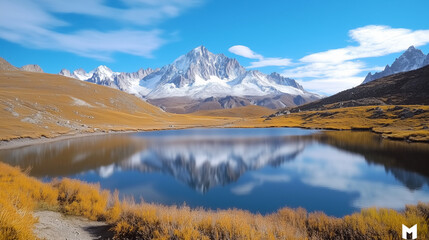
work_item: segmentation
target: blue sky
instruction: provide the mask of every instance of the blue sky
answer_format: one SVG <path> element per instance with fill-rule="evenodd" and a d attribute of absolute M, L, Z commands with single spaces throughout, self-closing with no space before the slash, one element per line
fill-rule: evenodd
<path fill-rule="evenodd" d="M 320 93 L 331 94 L 354 86 L 360 83 L 368 72 L 378 70 L 390 63 L 412 44 L 427 54 L 429 50 L 429 0 L 396 1 L 359 1 L 327 0 L 285 1 L 271 0 L 260 1 L 228 0 L 80 0 L 69 1 L 47 0 L 0 0 L 0 56 L 17 66 L 28 64 L 38 64 L 48 73 L 58 73 L 63 67 L 71 70 L 82 68 L 89 71 L 100 65 L 106 65 L 115 71 L 129 72 L 148 67 L 155 68 L 168 64 L 181 55 L 200 45 L 206 46 L 211 52 L 220 53 L 236 58 L 243 66 L 267 73 L 275 71 L 300 81 L 306 89 Z"/>

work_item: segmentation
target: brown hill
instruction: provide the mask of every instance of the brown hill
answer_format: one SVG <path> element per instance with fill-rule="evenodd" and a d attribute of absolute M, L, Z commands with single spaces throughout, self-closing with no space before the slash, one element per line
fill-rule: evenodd
<path fill-rule="evenodd" d="M 134 96 L 115 89 L 53 74 L 39 73 L 20 71 L 0 71 L 0 140 L 6 140 L 27 137 L 35 138 L 42 136 L 52 137 L 67 133 L 79 133 L 118 130 L 134 130 L 178 128 L 196 126 L 207 126 L 227 124 L 232 119 L 226 120 L 219 118 L 207 117 L 192 115 L 180 115 L 168 113 Z"/>
<path fill-rule="evenodd" d="M 248 105 L 250 106 L 239 107 L 231 109 L 223 109 L 209 110 L 205 110 L 199 111 L 192 113 L 192 115 L 207 116 L 229 117 L 234 117 L 247 118 L 256 117 L 267 116 L 274 113 L 276 111 L 275 110 L 264 107 L 253 105 Z"/>
<path fill-rule="evenodd" d="M 429 66 L 427 66 L 422 68 L 412 71 L 397 74 L 381 78 L 373 81 L 339 93 L 329 97 L 310 103 L 291 109 L 291 112 L 295 112 L 299 110 L 317 110 L 330 109 L 344 107 L 379 105 L 411 105 L 415 104 L 422 105 L 429 105 Z"/>
<path fill-rule="evenodd" d="M 5 71 L 15 71 L 19 70 L 19 69 L 15 67 L 8 62 L 4 59 L 0 57 L 0 70 Z"/>

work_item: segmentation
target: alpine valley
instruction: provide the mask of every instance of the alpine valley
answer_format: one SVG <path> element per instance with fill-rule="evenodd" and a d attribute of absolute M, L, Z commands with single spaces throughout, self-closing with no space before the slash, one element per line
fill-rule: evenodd
<path fill-rule="evenodd" d="M 229 58 L 222 54 L 213 54 L 203 46 L 199 46 L 188 53 L 177 58 L 174 62 L 159 69 L 141 69 L 136 72 L 130 73 L 114 72 L 106 66 L 101 66 L 88 73 L 81 69 L 71 72 L 66 69 L 61 70 L 60 75 L 98 84 L 112 87 L 137 96 L 169 112 L 178 113 L 188 113 L 203 110 L 224 109 L 252 105 L 257 105 L 275 109 L 295 106 L 320 99 L 320 95 L 308 92 L 293 79 L 284 77 L 275 72 L 268 75 L 254 70 L 249 71 L 240 65 L 236 59 Z"/>

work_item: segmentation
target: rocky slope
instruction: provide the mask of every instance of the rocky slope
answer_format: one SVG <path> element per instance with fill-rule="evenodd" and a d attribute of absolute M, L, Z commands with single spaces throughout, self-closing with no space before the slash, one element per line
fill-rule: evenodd
<path fill-rule="evenodd" d="M 3 71 L 15 71 L 19 70 L 19 69 L 12 65 L 4 59 L 0 57 L 0 70 Z"/>
<path fill-rule="evenodd" d="M 29 65 L 25 65 L 20 68 L 20 70 L 31 72 L 36 72 L 43 73 L 43 71 L 41 67 L 37 65 L 33 64 L 27 64 Z"/>

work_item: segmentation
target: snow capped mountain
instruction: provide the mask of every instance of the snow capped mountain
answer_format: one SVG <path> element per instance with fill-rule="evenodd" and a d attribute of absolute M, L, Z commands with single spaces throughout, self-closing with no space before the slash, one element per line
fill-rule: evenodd
<path fill-rule="evenodd" d="M 225 141 L 213 141 L 213 137 L 201 136 L 196 135 L 190 140 L 186 140 L 172 136 L 167 139 L 153 139 L 147 142 L 145 150 L 136 153 L 128 159 L 113 167 L 117 169 L 103 168 L 99 170 L 100 175 L 108 175 L 105 173 L 113 172 L 118 169 L 130 169 L 139 170 L 143 172 L 162 172 L 171 175 L 177 179 L 187 184 L 192 188 L 201 192 L 206 192 L 211 188 L 221 185 L 225 185 L 236 181 L 246 172 L 261 168 L 269 165 L 274 166 L 278 166 L 284 162 L 292 160 L 300 153 L 304 150 L 306 144 L 305 140 L 298 138 L 273 137 L 271 138 L 251 138 L 244 136 L 238 136 L 233 139 L 227 137 Z"/>
<path fill-rule="evenodd" d="M 396 59 L 390 67 L 388 64 L 382 72 L 378 72 L 374 74 L 368 73 L 368 74 L 362 84 L 372 81 L 376 79 L 398 73 L 403 72 L 414 70 L 420 68 L 424 66 L 429 65 L 429 54 L 426 56 L 421 50 L 417 49 L 413 46 L 410 46 L 400 57 Z"/>
<path fill-rule="evenodd" d="M 169 97 L 189 97 L 195 99 L 203 99 L 211 97 L 216 97 L 237 96 L 237 97 L 274 95 L 285 94 L 313 96 L 304 90 L 295 80 L 283 77 L 276 73 L 269 75 L 256 71 L 248 71 L 240 65 L 236 59 L 229 58 L 222 54 L 214 54 L 208 51 L 204 46 L 200 46 L 175 60 L 173 63 L 164 67 L 159 71 L 149 75 L 141 80 L 140 85 L 146 89 L 144 93 L 148 99 L 153 99 Z"/>
<path fill-rule="evenodd" d="M 59 74 L 68 77 L 70 77 L 84 81 L 91 82 L 96 84 L 103 85 L 118 89 L 126 92 L 140 97 L 145 97 L 140 93 L 144 90 L 139 85 L 139 81 L 146 76 L 158 70 L 158 69 L 153 70 L 149 68 L 147 69 L 140 69 L 136 72 L 128 73 L 114 72 L 106 66 L 102 65 L 92 71 L 88 73 L 82 69 L 77 69 L 72 73 L 66 69 L 62 69 Z"/>
<path fill-rule="evenodd" d="M 186 112 L 195 111 L 206 108 L 229 108 L 229 106 L 243 106 L 251 104 L 265 106 L 272 108 L 291 106 L 319 99 L 319 95 L 307 92 L 295 80 L 284 77 L 277 73 L 273 73 L 269 75 L 254 70 L 248 71 L 238 63 L 236 59 L 229 58 L 222 54 L 214 54 L 210 52 L 203 46 L 199 46 L 188 53 L 177 58 L 174 62 L 159 69 L 142 69 L 133 73 L 126 73 L 114 72 L 106 66 L 101 66 L 88 73 L 81 69 L 71 72 L 64 68 L 59 74 L 65 76 L 115 88 L 151 101 L 151 103 L 170 111 L 177 112 Z M 181 98 L 182 105 L 186 110 L 177 110 L 177 103 L 177 98 Z M 202 104 L 208 99 L 211 104 Z M 226 101 L 232 104 L 222 104 L 221 101 Z M 176 101 L 170 101 L 173 96 Z"/>

